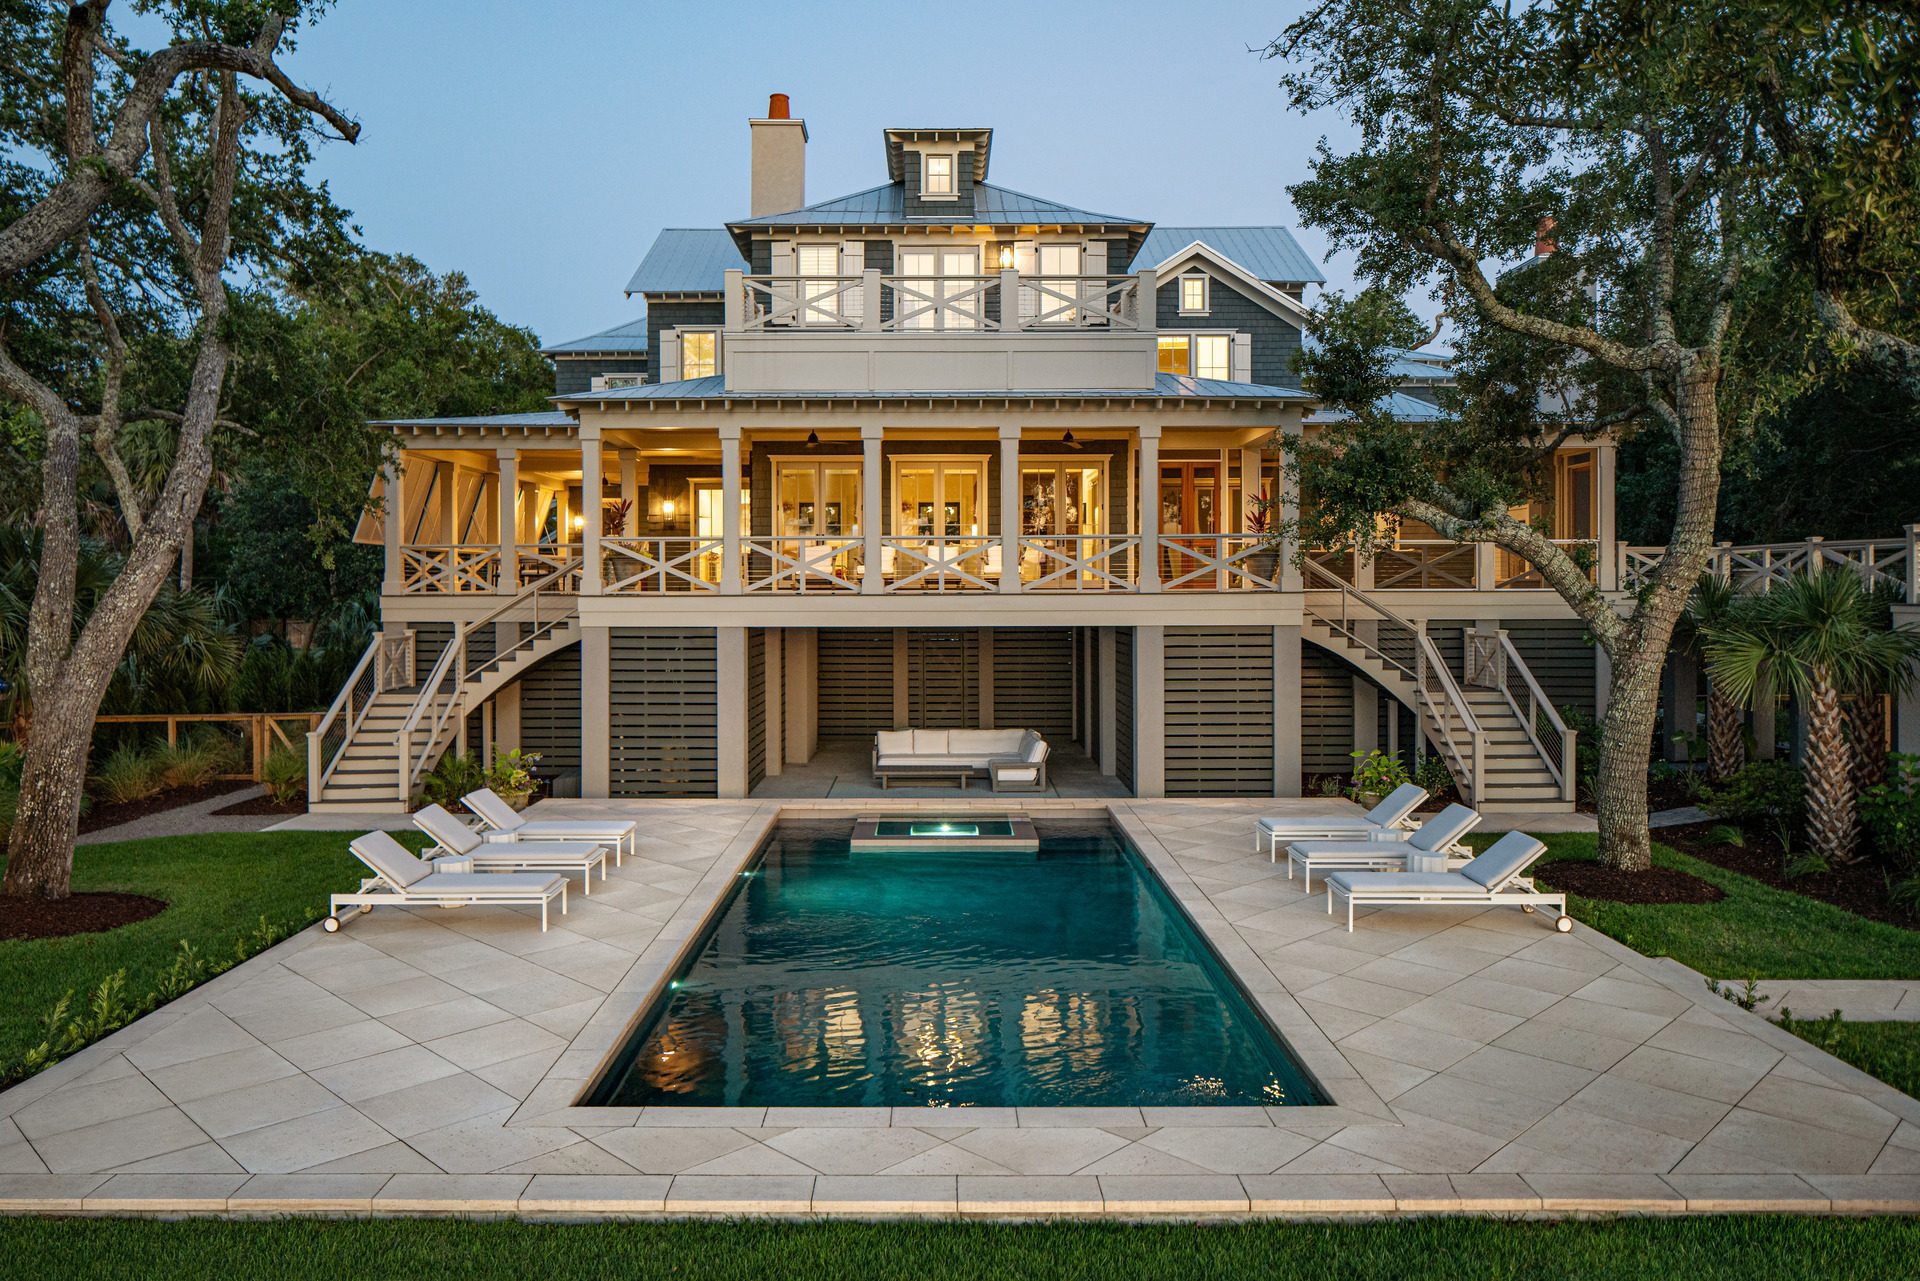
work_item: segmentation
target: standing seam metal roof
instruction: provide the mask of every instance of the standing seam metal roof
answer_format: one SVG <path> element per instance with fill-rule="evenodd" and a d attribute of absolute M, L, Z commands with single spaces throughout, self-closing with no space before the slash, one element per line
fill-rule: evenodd
<path fill-rule="evenodd" d="M 1326 278 L 1288 230 L 1281 226 L 1155 226 L 1149 233 L 1135 258 L 1140 269 L 1155 266 L 1199 240 L 1262 281 L 1324 283 Z"/>
<path fill-rule="evenodd" d="M 663 228 L 625 288 L 628 295 L 652 293 L 722 293 L 725 271 L 731 269 L 745 270 L 747 266 L 730 233 L 725 228 Z"/>
<path fill-rule="evenodd" d="M 903 223 L 936 225 L 949 223 L 986 224 L 1045 222 L 1147 226 L 1146 220 L 1092 212 L 985 182 L 974 185 L 975 202 L 971 213 L 956 209 L 952 215 L 908 215 L 905 211 L 905 183 L 893 182 L 793 210 L 729 223 L 732 228 L 807 225 Z"/>
<path fill-rule="evenodd" d="M 1311 399 L 1303 391 L 1273 386 L 1158 373 L 1154 389 L 1128 388 L 1020 389 L 1005 390 L 979 389 L 895 391 L 809 390 L 749 392 L 727 392 L 723 375 L 673 382 L 655 383 L 550 398 L 564 403 L 716 399 L 850 399 L 1053 398 L 1117 398 L 1142 397 L 1283 400 L 1291 401 Z"/>
<path fill-rule="evenodd" d="M 542 353 L 550 356 L 589 353 L 645 353 L 648 349 L 647 320 L 643 303 L 641 313 L 636 318 L 596 334 L 547 346 L 541 349 Z"/>

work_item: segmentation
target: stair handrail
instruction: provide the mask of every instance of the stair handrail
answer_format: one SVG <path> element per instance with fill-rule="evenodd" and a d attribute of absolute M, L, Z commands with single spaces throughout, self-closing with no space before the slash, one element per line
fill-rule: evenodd
<path fill-rule="evenodd" d="M 563 596 L 546 590 L 552 583 L 577 569 L 577 562 L 569 562 L 525 587 L 513 597 L 465 626 L 463 635 L 503 620 L 503 616 L 517 608 L 530 603 L 532 607 L 531 627 L 526 635 L 504 650 L 497 648 L 491 656 L 474 667 L 467 667 L 462 653 L 462 681 L 469 681 L 533 645 L 542 637 L 578 613 L 578 598 L 570 594 Z M 543 620 L 542 604 L 550 599 L 557 602 L 555 612 Z"/>
<path fill-rule="evenodd" d="M 1484 773 L 1484 734 L 1444 658 L 1426 631 L 1316 562 L 1304 561 L 1305 579 L 1317 579 L 1340 594 L 1340 613 L 1338 622 L 1307 602 L 1306 611 L 1384 664 L 1406 675 L 1414 686 L 1416 702 L 1456 771 L 1468 775 L 1459 785 L 1467 800 L 1475 801 Z M 1412 667 L 1354 629 L 1349 618 L 1349 601 L 1356 601 L 1382 619 L 1404 630 L 1411 636 L 1414 652 Z M 1455 737 L 1456 723 L 1464 744 Z"/>
<path fill-rule="evenodd" d="M 1546 695 L 1504 628 L 1495 632 L 1499 661 L 1488 665 L 1494 673 L 1493 681 L 1485 686 L 1501 693 L 1521 724 L 1537 754 L 1554 779 L 1563 800 L 1575 800 L 1575 771 L 1576 731 L 1568 727 L 1553 702 Z M 1512 687 L 1512 675 L 1518 672 L 1527 703 L 1523 709 Z"/>
<path fill-rule="evenodd" d="M 385 683 L 381 659 L 385 637 L 377 631 L 341 687 L 339 694 L 308 735 L 308 796 L 311 802 L 320 799 L 323 787 L 339 762 Z M 328 759 L 324 742 L 337 724 L 342 728 L 339 745 Z M 370 674 L 370 688 L 363 691 L 359 688 Z M 357 691 L 361 695 L 357 709 L 354 704 Z"/>

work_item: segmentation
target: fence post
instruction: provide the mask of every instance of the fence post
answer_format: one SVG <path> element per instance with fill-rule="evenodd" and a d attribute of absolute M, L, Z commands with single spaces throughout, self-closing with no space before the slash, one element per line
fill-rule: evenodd
<path fill-rule="evenodd" d="M 320 762 L 321 750 L 320 735 L 316 729 L 310 728 L 306 736 L 308 759 L 308 786 L 307 793 L 310 807 L 319 802 L 320 796 L 322 767 Z"/>
<path fill-rule="evenodd" d="M 1824 556 L 1822 545 L 1824 541 L 1823 536 L 1811 536 L 1806 539 L 1806 569 L 1809 574 L 1817 574 L 1822 572 Z"/>

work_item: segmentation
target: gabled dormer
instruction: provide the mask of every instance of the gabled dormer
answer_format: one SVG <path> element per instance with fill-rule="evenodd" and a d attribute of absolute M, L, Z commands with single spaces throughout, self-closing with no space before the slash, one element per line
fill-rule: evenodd
<path fill-rule="evenodd" d="M 889 180 L 903 184 L 903 204 L 906 217 L 941 219 L 971 218 L 976 212 L 976 187 L 985 180 L 988 168 L 992 131 L 988 128 L 887 128 L 884 135 Z"/>

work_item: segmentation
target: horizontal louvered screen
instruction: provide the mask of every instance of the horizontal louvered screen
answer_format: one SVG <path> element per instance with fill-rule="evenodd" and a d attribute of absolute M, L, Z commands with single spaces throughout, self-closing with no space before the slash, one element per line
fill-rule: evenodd
<path fill-rule="evenodd" d="M 1350 754 L 1354 749 L 1352 669 L 1325 649 L 1311 643 L 1302 644 L 1300 682 L 1303 770 L 1309 773 L 1350 773 L 1353 763 Z"/>
<path fill-rule="evenodd" d="M 576 643 L 554 653 L 527 671 L 518 681 L 521 691 L 520 720 L 522 748 L 542 755 L 536 770 L 545 777 L 581 768 L 581 664 L 579 647 Z"/>
<path fill-rule="evenodd" d="M 916 728 L 962 728 L 979 726 L 979 634 L 977 630 L 913 630 L 907 631 L 910 724 Z"/>
<path fill-rule="evenodd" d="M 1164 638 L 1165 782 L 1167 795 L 1273 795 L 1274 638 L 1272 628 L 1234 629 L 1168 627 Z"/>
<path fill-rule="evenodd" d="M 1544 691 L 1557 708 L 1576 708 L 1591 716 L 1595 710 L 1595 649 L 1587 640 L 1584 624 L 1577 620 L 1510 620 L 1504 625 L 1514 646 Z"/>
<path fill-rule="evenodd" d="M 1032 728 L 1053 743 L 1070 742 L 1074 732 L 1074 633 L 1068 628 L 998 628 L 993 632 L 993 693 L 994 725 L 1004 728 Z"/>
<path fill-rule="evenodd" d="M 1120 628 L 1115 631 L 1115 657 L 1113 678 L 1116 683 L 1115 713 L 1116 775 L 1130 792 L 1135 788 L 1134 647 L 1134 629 Z"/>
<path fill-rule="evenodd" d="M 893 728 L 893 635 L 885 629 L 821 629 L 817 634 L 817 731 L 820 739 L 870 739 L 874 733 Z"/>
<path fill-rule="evenodd" d="M 748 786 L 749 792 L 764 780 L 766 769 L 766 724 L 765 685 L 767 638 L 764 629 L 749 629 L 747 636 L 748 646 Z"/>
<path fill-rule="evenodd" d="M 613 628 L 610 641 L 610 791 L 613 796 L 714 796 L 717 792 L 716 684 L 715 632 L 707 628 L 686 630 Z"/>

